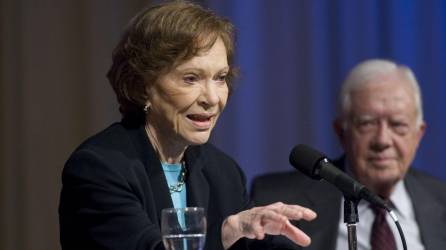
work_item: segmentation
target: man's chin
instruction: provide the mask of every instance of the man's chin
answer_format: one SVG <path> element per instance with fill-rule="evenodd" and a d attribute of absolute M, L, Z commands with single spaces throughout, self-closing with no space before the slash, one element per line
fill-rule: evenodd
<path fill-rule="evenodd" d="M 369 162 L 368 166 L 378 171 L 384 171 L 394 169 L 398 167 L 398 165 L 396 161 L 392 159 L 387 159 L 385 160 L 376 160 Z"/>
<path fill-rule="evenodd" d="M 400 174 L 394 173 L 380 173 L 378 174 L 370 177 L 368 182 L 370 183 L 366 186 L 370 186 L 372 190 L 373 190 L 379 194 L 385 196 L 383 193 L 388 193 L 392 191 L 396 183 L 402 178 Z"/>

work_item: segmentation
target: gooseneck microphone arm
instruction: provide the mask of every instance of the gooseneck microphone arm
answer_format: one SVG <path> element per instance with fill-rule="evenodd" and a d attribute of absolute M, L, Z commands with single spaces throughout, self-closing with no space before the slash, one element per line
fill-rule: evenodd
<path fill-rule="evenodd" d="M 404 235 L 396 215 L 383 199 L 373 193 L 361 184 L 332 164 L 327 160 L 326 156 L 311 147 L 301 144 L 294 147 L 290 154 L 289 159 L 290 163 L 297 169 L 311 178 L 317 180 L 323 179 L 337 187 L 344 195 L 346 202 L 344 202 L 344 221 L 346 222 L 349 235 L 349 249 L 356 249 L 356 224 L 359 220 L 357 212 L 357 205 L 361 199 L 363 199 L 374 205 L 382 207 L 388 211 L 397 226 L 401 239 L 404 250 L 407 250 L 407 247 Z M 350 236 L 355 239 L 350 242 Z M 350 248 L 350 244 L 351 243 L 354 248 Z M 346 215 L 346 210 L 349 214 Z"/>
<path fill-rule="evenodd" d="M 358 205 L 360 200 L 359 195 L 365 187 L 356 182 L 351 182 L 348 176 L 340 175 L 337 173 L 330 170 L 326 171 L 327 167 L 331 163 L 324 157 L 314 169 L 314 174 L 320 176 L 325 176 L 322 178 L 331 183 L 337 183 L 336 187 L 341 187 L 344 197 L 344 223 L 346 224 L 348 245 L 348 250 L 357 250 L 357 223 L 359 222 Z"/>
<path fill-rule="evenodd" d="M 344 202 L 344 223 L 346 223 L 348 238 L 348 249 L 351 250 L 356 250 L 357 248 L 357 239 L 356 230 L 357 222 L 359 222 L 358 208 L 357 208 L 359 201 L 360 200 L 354 199 L 350 199 L 349 197 L 345 197 Z"/>

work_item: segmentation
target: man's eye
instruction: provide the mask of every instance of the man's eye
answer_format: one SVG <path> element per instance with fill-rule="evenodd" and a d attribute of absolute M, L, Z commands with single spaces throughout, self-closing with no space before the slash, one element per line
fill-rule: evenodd
<path fill-rule="evenodd" d="M 400 134 L 404 134 L 408 132 L 409 128 L 409 125 L 407 123 L 395 121 L 396 122 L 391 122 L 390 125 L 393 129 L 396 132 Z"/>
<path fill-rule="evenodd" d="M 378 125 L 378 121 L 375 119 L 358 119 L 355 123 L 356 126 L 359 131 L 364 132 L 368 132 L 372 131 L 376 129 Z"/>
<path fill-rule="evenodd" d="M 402 122 L 392 122 L 391 125 L 393 127 L 399 127 L 406 126 L 406 124 Z"/>
<path fill-rule="evenodd" d="M 373 120 L 364 120 L 362 121 L 358 121 L 358 127 L 366 128 L 367 127 L 372 127 L 376 125 L 376 122 Z"/>
<path fill-rule="evenodd" d="M 374 124 L 370 121 L 359 121 L 358 124 L 358 126 L 362 126 L 360 127 L 364 126 L 368 126 Z"/>

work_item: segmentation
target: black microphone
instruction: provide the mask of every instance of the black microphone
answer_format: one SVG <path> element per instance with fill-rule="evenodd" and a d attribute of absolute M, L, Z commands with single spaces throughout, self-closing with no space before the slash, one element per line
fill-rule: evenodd
<path fill-rule="evenodd" d="M 294 167 L 313 179 L 317 180 L 324 179 L 335 186 L 342 191 L 344 195 L 348 198 L 356 200 L 364 199 L 372 204 L 380 206 L 386 209 L 388 211 L 392 211 L 387 205 L 384 200 L 369 190 L 363 185 L 352 178 L 328 161 L 325 155 L 308 146 L 300 144 L 294 147 L 290 154 L 289 159 L 290 162 Z"/>

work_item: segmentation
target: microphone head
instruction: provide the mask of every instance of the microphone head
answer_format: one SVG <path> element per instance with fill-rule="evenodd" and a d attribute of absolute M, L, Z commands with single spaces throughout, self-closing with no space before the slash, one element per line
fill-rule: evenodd
<path fill-rule="evenodd" d="M 300 145 L 295 146 L 291 152 L 289 158 L 290 163 L 297 169 L 313 179 L 320 180 L 322 177 L 315 173 L 315 171 L 319 163 L 323 159 L 327 157 L 318 151 L 308 146 L 302 144 L 298 144 Z"/>

